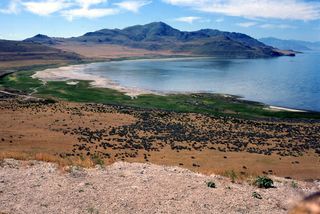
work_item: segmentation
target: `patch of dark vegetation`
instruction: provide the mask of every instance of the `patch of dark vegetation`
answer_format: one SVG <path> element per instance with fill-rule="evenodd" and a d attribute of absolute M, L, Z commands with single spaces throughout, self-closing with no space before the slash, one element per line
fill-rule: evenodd
<path fill-rule="evenodd" d="M 208 181 L 210 182 L 207 182 L 207 186 L 210 188 L 216 188 L 216 184 L 212 181 Z"/>
<path fill-rule="evenodd" d="M 320 124 L 313 122 L 285 122 L 265 120 L 250 120 L 225 116 L 212 116 L 201 114 L 180 113 L 153 109 L 144 109 L 119 105 L 91 104 L 82 104 L 75 107 L 60 108 L 60 102 L 56 103 L 50 100 L 44 101 L 18 101 L 14 99 L 1 103 L 0 108 L 5 109 L 9 108 L 13 110 L 28 108 L 32 109 L 35 114 L 46 111 L 45 105 L 49 105 L 52 113 L 65 111 L 80 118 L 85 114 L 100 113 L 116 113 L 127 114 L 135 118 L 135 122 L 128 125 L 112 126 L 100 122 L 100 128 L 92 128 L 92 126 L 79 124 L 70 128 L 64 119 L 53 121 L 49 127 L 51 131 L 60 132 L 66 135 L 75 136 L 78 140 L 69 151 L 57 155 L 63 158 L 82 157 L 89 158 L 97 164 L 101 164 L 100 160 L 106 161 L 129 160 L 133 158 L 141 158 L 147 162 L 151 160 L 151 153 L 163 151 L 167 149 L 177 152 L 192 152 L 188 159 L 193 162 L 184 164 L 198 169 L 200 161 L 195 156 L 196 152 L 215 149 L 217 152 L 221 152 L 221 161 L 228 161 L 232 155 L 226 155 L 227 152 L 245 152 L 263 155 L 274 155 L 290 157 L 297 157 L 320 151 L 320 146 L 317 142 L 320 138 Z M 233 171 L 226 171 L 225 176 L 229 177 L 234 182 L 239 177 L 246 175 L 247 166 L 239 166 L 243 169 L 238 174 Z M 274 174 L 273 169 L 267 168 L 264 175 Z M 56 122 L 61 122 L 61 126 L 53 128 Z M 12 140 L 6 138 L 5 142 Z M 229 159 L 223 159 L 224 155 Z"/>
<path fill-rule="evenodd" d="M 265 176 L 258 176 L 255 181 L 254 183 L 257 187 L 262 188 L 272 188 L 273 186 L 273 181 L 272 179 Z"/>
<path fill-rule="evenodd" d="M 82 116 L 82 112 L 109 113 L 116 113 L 129 114 L 138 119 L 133 124 L 116 127 L 111 127 L 107 125 L 102 129 L 93 129 L 89 127 L 80 126 L 76 128 L 71 128 L 64 126 L 58 129 L 53 129 L 53 131 L 62 132 L 66 135 L 76 135 L 78 139 L 78 143 L 74 144 L 72 152 L 67 154 L 63 154 L 63 156 L 77 156 L 82 155 L 92 157 L 90 156 L 96 153 L 102 158 L 111 158 L 108 151 L 113 150 L 113 152 L 117 151 L 116 159 L 136 158 L 142 150 L 145 154 L 144 159 L 149 161 L 148 153 L 153 152 L 157 152 L 169 147 L 172 151 L 200 151 L 214 148 L 218 151 L 223 152 L 245 152 L 263 155 L 274 155 L 296 157 L 302 156 L 306 153 L 320 151 L 320 146 L 317 142 L 320 137 L 320 129 L 319 125 L 313 124 L 302 125 L 298 123 L 285 123 L 256 120 L 246 120 L 237 118 L 225 117 L 216 117 L 197 114 L 189 114 L 155 110 L 146 110 L 116 105 L 90 104 L 85 104 L 78 108 L 68 109 L 72 114 Z M 31 108 L 40 112 L 43 105 L 51 105 L 54 110 L 55 106 L 54 101 L 41 101 L 25 102 L 19 103 L 19 108 Z M 234 180 L 236 175 L 234 172 L 230 171 L 225 175 Z M 265 174 L 273 174 L 272 169 L 265 171 Z M 200 166 L 197 163 L 193 162 L 195 168 Z M 250 131 L 251 127 L 255 127 L 255 131 Z M 15 108 L 15 105 L 10 104 L 10 108 Z M 195 157 L 191 155 L 190 159 L 195 160 Z M 248 168 L 243 165 L 243 169 Z"/>

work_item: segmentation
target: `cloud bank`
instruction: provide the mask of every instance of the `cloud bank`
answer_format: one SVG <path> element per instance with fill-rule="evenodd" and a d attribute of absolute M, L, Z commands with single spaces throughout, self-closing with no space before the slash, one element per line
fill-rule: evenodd
<path fill-rule="evenodd" d="M 305 21 L 316 20 L 320 19 L 320 1 L 287 0 L 222 0 L 163 0 L 163 2 L 173 5 L 178 6 L 187 7 L 194 10 L 210 13 L 216 13 L 231 16 L 250 18 L 271 18 L 276 19 L 297 20 L 301 20 Z"/>
<path fill-rule="evenodd" d="M 305 21 L 320 20 L 320 0 L 160 0 L 165 3 L 176 6 L 183 7 L 199 12 L 219 14 L 228 16 L 241 17 L 252 19 L 270 19 L 293 20 L 300 20 Z M 113 15 L 123 12 L 130 12 L 137 13 L 143 7 L 151 3 L 154 0 L 9 0 L 8 5 L 4 8 L 0 8 L 0 13 L 9 14 L 16 14 L 21 11 L 25 11 L 42 16 L 48 16 L 52 14 L 58 14 L 70 20 L 80 17 L 87 18 L 95 18 L 104 16 Z M 193 16 L 190 16 L 180 20 L 189 23 L 191 23 L 196 20 Z"/>
<path fill-rule="evenodd" d="M 41 16 L 48 16 L 52 14 L 58 14 L 64 17 L 68 20 L 71 21 L 76 18 L 97 18 L 105 16 L 114 15 L 122 12 L 123 11 L 128 11 L 136 13 L 144 6 L 151 3 L 151 1 L 145 0 L 123 0 L 123 1 L 111 4 L 106 0 L 11 0 L 6 8 L 0 9 L 0 13 L 11 14 L 16 14 L 21 11 L 25 11 Z"/>
<path fill-rule="evenodd" d="M 129 0 L 131 1 L 125 1 L 113 4 L 116 5 L 123 9 L 136 13 L 138 12 L 140 8 L 151 3 L 151 1 L 135 1 Z"/>

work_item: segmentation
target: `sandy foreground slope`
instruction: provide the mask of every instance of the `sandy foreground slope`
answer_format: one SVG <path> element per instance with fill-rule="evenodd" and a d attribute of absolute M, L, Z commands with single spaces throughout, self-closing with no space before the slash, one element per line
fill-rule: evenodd
<path fill-rule="evenodd" d="M 320 190 L 320 182 L 305 182 L 297 181 L 296 187 L 292 186 L 291 180 L 273 177 L 276 188 L 266 189 L 260 189 L 246 183 L 233 183 L 227 178 L 215 175 L 208 176 L 191 172 L 191 171 L 177 167 L 169 167 L 150 164 L 118 162 L 104 168 L 97 167 L 93 169 L 69 168 L 69 170 L 58 168 L 56 164 L 34 161 L 19 161 L 11 159 L 7 159 L 1 162 L 0 171 L 0 213 L 105 213 L 286 213 L 301 199 L 309 194 Z M 214 181 L 218 188 L 210 188 L 205 184 L 209 181 Z M 257 199 L 252 196 L 253 191 L 259 193 L 263 199 Z"/>

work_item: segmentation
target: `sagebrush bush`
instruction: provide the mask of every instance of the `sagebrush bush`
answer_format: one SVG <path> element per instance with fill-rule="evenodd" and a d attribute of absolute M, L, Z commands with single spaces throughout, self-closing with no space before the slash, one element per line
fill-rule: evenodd
<path fill-rule="evenodd" d="M 216 188 L 216 184 L 212 181 L 208 181 L 210 182 L 207 182 L 207 186 L 210 188 Z"/>
<path fill-rule="evenodd" d="M 265 176 L 258 176 L 255 181 L 254 183 L 257 187 L 262 188 L 269 188 L 273 187 L 273 180 Z"/>

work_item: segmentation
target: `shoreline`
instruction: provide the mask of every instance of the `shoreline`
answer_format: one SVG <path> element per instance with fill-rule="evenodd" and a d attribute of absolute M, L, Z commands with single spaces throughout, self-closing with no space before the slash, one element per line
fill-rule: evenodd
<path fill-rule="evenodd" d="M 66 66 L 55 68 L 51 68 L 39 71 L 37 71 L 30 77 L 41 80 L 45 84 L 49 81 L 65 81 L 67 84 L 71 82 L 72 84 L 75 83 L 75 80 L 89 81 L 91 86 L 97 88 L 107 88 L 116 90 L 123 93 L 128 96 L 132 98 L 144 94 L 157 94 L 151 91 L 135 88 L 130 88 L 122 86 L 109 79 L 96 76 L 89 74 L 76 73 L 83 68 L 79 68 L 83 66 L 88 66 L 94 63 L 82 65 L 74 65 Z"/>
<path fill-rule="evenodd" d="M 45 84 L 49 81 L 65 81 L 69 85 L 76 85 L 80 82 L 77 81 L 89 81 L 91 87 L 96 88 L 101 88 L 112 89 L 120 92 L 134 99 L 141 95 L 145 95 L 149 94 L 161 96 L 167 96 L 172 94 L 177 95 L 182 94 L 186 95 L 195 94 L 211 94 L 220 95 L 226 97 L 237 97 L 244 101 L 252 102 L 256 102 L 264 105 L 267 107 L 264 109 L 271 111 L 283 111 L 301 113 L 314 112 L 318 111 L 313 111 L 282 106 L 276 106 L 271 104 L 267 104 L 252 100 L 242 99 L 244 98 L 237 95 L 233 95 L 221 93 L 205 92 L 201 91 L 189 92 L 168 91 L 168 92 L 159 91 L 137 88 L 123 86 L 117 83 L 112 80 L 105 77 L 101 77 L 89 74 L 81 73 L 78 72 L 89 66 L 99 63 L 110 63 L 122 61 L 155 61 L 162 60 L 167 61 L 181 59 L 189 59 L 204 58 L 202 57 L 175 57 L 173 58 L 164 58 L 127 59 L 111 61 L 98 62 L 94 62 L 82 64 L 76 64 L 53 68 L 49 68 L 42 70 L 37 71 L 30 77 L 41 80 Z"/>
<path fill-rule="evenodd" d="M 298 109 L 284 107 L 271 105 L 270 104 L 269 109 L 277 111 L 284 111 L 297 112 L 306 113 L 304 112 L 309 112 L 309 111 Z"/>

